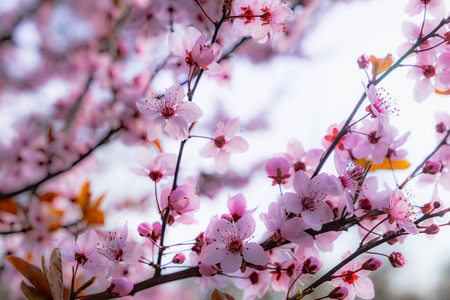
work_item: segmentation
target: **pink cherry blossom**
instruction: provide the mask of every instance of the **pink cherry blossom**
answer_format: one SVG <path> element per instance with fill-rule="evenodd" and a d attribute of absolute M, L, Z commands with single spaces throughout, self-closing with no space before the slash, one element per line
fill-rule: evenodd
<path fill-rule="evenodd" d="M 134 286 L 134 285 L 130 280 L 130 279 L 124 277 L 120 277 L 112 280 L 110 287 L 107 289 L 107 293 L 115 297 L 121 297 L 129 294 L 132 290 Z"/>
<path fill-rule="evenodd" d="M 391 193 L 389 204 L 389 208 L 383 208 L 384 211 L 388 213 L 388 220 L 390 224 L 396 223 L 397 228 L 402 229 L 411 234 L 415 234 L 419 233 L 419 230 L 413 221 L 416 219 L 415 216 L 416 212 L 405 196 L 401 190 L 397 188 Z"/>
<path fill-rule="evenodd" d="M 234 283 L 236 287 L 244 291 L 243 300 L 252 300 L 256 298 L 263 298 L 267 291 L 269 287 L 270 283 L 270 274 L 267 272 L 262 272 L 254 269 L 248 268 L 244 273 L 239 275 L 240 278 L 235 279 Z"/>
<path fill-rule="evenodd" d="M 374 289 L 372 281 L 366 276 L 371 272 L 360 268 L 370 257 L 365 257 L 360 257 L 348 263 L 338 271 L 335 273 L 334 278 L 330 282 L 331 285 L 339 287 L 344 287 L 348 288 L 349 293 L 347 297 L 343 299 L 349 300 L 353 300 L 357 296 L 363 299 L 370 299 L 374 298 Z M 350 252 L 346 252 L 342 259 L 347 258 L 350 254 Z"/>
<path fill-rule="evenodd" d="M 322 227 L 322 222 L 327 222 L 333 219 L 333 212 L 324 199 L 330 193 L 331 196 L 336 196 L 340 194 L 336 185 L 336 181 L 330 176 L 328 174 L 322 173 L 310 180 L 308 176 L 302 172 L 297 172 L 294 177 L 293 186 L 296 193 L 289 192 L 282 195 L 281 200 L 287 210 L 297 214 L 301 213 L 301 216 L 306 223 L 314 230 L 319 231 Z"/>
<path fill-rule="evenodd" d="M 301 142 L 293 138 L 289 140 L 287 148 L 287 154 L 285 158 L 293 162 L 293 169 L 294 173 L 292 175 L 299 171 L 303 171 L 310 176 L 313 174 L 314 170 L 317 166 L 324 151 L 320 149 L 313 149 L 305 151 L 303 146 Z"/>
<path fill-rule="evenodd" d="M 174 55 L 184 58 L 188 66 L 198 67 L 213 75 L 221 72 L 222 68 L 217 62 L 221 55 L 222 51 L 222 47 L 216 43 L 206 44 L 206 36 L 201 34 L 196 28 L 191 26 L 187 28 L 184 34 L 174 32 L 169 35 L 169 46 Z"/>
<path fill-rule="evenodd" d="M 90 229 L 79 236 L 76 241 L 62 240 L 57 241 L 58 246 L 61 248 L 61 257 L 64 262 L 76 262 L 83 268 L 92 270 L 105 265 L 107 261 L 104 256 L 97 252 L 97 247 L 99 240 L 97 235 L 95 231 Z"/>
<path fill-rule="evenodd" d="M 188 101 L 182 101 L 185 96 L 183 87 L 179 83 L 175 84 L 166 91 L 165 95 L 158 96 L 154 96 L 150 98 L 143 98 L 136 103 L 139 110 L 144 114 L 150 117 L 150 121 L 147 138 L 151 141 L 155 140 L 165 130 L 168 134 L 171 137 L 178 140 L 184 140 L 188 138 L 188 133 L 189 123 L 196 121 L 202 116 L 202 110 L 195 104 Z"/>
<path fill-rule="evenodd" d="M 381 163 L 388 153 L 389 146 L 393 140 L 393 131 L 391 126 L 385 127 L 384 128 L 383 132 L 380 136 L 377 131 L 379 127 L 377 118 L 372 121 L 366 119 L 362 121 L 363 128 L 358 131 L 366 136 L 360 137 L 358 144 L 352 149 L 352 153 L 354 157 L 359 159 L 364 158 L 372 161 L 377 164 Z"/>
<path fill-rule="evenodd" d="M 246 140 L 241 137 L 235 135 L 239 127 L 239 118 L 235 118 L 225 123 L 221 122 L 217 123 L 217 128 L 214 134 L 215 138 L 208 142 L 200 152 L 201 157 L 215 157 L 215 161 L 216 171 L 220 174 L 225 173 L 228 169 L 228 165 L 230 157 L 230 154 L 246 152 L 249 146 Z"/>
<path fill-rule="evenodd" d="M 168 176 L 172 176 L 174 174 L 177 157 L 175 154 L 167 153 L 163 153 L 159 154 L 156 158 L 143 146 L 139 146 L 136 151 L 135 156 L 135 160 L 146 170 L 140 169 L 130 169 L 137 174 L 149 177 L 152 181 L 158 182 L 162 179 Z"/>
<path fill-rule="evenodd" d="M 376 88 L 373 84 L 368 88 L 363 83 L 367 97 L 371 104 L 365 108 L 370 113 L 372 118 L 378 118 L 378 124 L 377 135 L 380 136 L 382 135 L 385 128 L 389 126 L 389 117 L 392 116 L 398 115 L 399 110 L 394 106 L 396 105 L 395 101 L 390 98 L 389 93 L 386 93 L 383 88 Z"/>
<path fill-rule="evenodd" d="M 126 223 L 120 233 L 115 232 L 111 232 L 104 238 L 104 242 L 100 248 L 99 252 L 106 256 L 109 261 L 113 262 L 113 264 L 109 269 L 107 276 L 107 278 L 113 275 L 118 268 L 121 261 L 127 264 L 133 264 L 137 262 L 141 255 L 141 248 L 136 242 L 132 241 L 127 242 L 128 232 L 128 228 Z"/>
<path fill-rule="evenodd" d="M 348 133 L 344 135 L 338 143 L 334 150 L 337 153 L 346 157 L 348 156 L 348 150 L 352 149 L 358 142 L 359 137 L 357 135 Z M 338 125 L 334 124 L 328 127 L 327 134 L 322 140 L 322 145 L 327 149 L 333 142 L 335 140 L 344 124 L 344 121 Z"/>
<path fill-rule="evenodd" d="M 291 166 L 290 164 L 285 158 L 281 157 L 275 157 L 267 161 L 265 165 L 265 170 L 268 176 L 268 177 L 272 179 L 272 185 L 274 185 L 279 184 L 279 185 L 288 183 L 287 179 L 291 177 L 291 173 L 290 172 Z"/>
<path fill-rule="evenodd" d="M 426 12 L 439 19 L 441 19 L 445 17 L 446 10 L 446 6 L 444 1 L 442 0 L 409 0 L 409 1 L 405 8 L 405 12 L 412 16 L 416 15 L 422 12 L 426 5 Z"/>
<path fill-rule="evenodd" d="M 234 224 L 224 219 L 220 219 L 216 220 L 210 225 L 212 234 L 214 238 L 214 242 L 206 246 L 202 251 L 199 259 L 201 263 L 210 264 L 215 264 L 220 263 L 224 273 L 233 273 L 239 270 L 243 261 L 256 265 L 265 265 L 268 261 L 268 255 L 260 245 L 254 242 L 248 242 L 255 230 L 255 221 L 252 215 L 246 214 Z"/>
<path fill-rule="evenodd" d="M 177 187 L 174 191 L 171 191 L 171 188 L 165 188 L 162 190 L 160 198 L 161 208 L 163 210 L 167 207 L 171 209 L 170 213 L 171 218 L 168 223 L 171 224 L 175 221 L 186 224 L 190 224 L 194 222 L 194 218 L 187 213 L 193 212 L 195 210 L 199 207 L 200 201 L 199 195 L 196 192 L 196 177 L 190 177 L 185 179 L 183 183 Z"/>
<path fill-rule="evenodd" d="M 243 216 L 246 214 L 250 214 L 254 212 L 256 208 L 249 210 L 247 210 L 246 205 L 246 201 L 244 196 L 241 192 L 233 197 L 229 196 L 227 203 L 228 208 L 232 217 L 233 221 L 237 221 Z"/>
<path fill-rule="evenodd" d="M 312 237 L 304 231 L 308 226 L 300 219 L 302 218 L 295 217 L 288 220 L 286 210 L 282 206 L 277 203 L 272 202 L 269 206 L 268 213 L 261 213 L 260 218 L 265 225 L 268 231 L 273 234 L 273 241 L 280 245 L 285 242 L 288 241 L 298 244 L 300 244 L 304 247 L 313 247 L 314 241 Z"/>

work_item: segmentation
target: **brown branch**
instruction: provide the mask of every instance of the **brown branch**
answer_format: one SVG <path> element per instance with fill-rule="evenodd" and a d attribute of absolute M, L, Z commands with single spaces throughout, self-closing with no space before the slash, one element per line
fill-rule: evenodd
<path fill-rule="evenodd" d="M 31 191 L 35 190 L 42 184 L 53 178 L 70 170 L 92 154 L 97 148 L 104 144 L 108 142 L 108 141 L 115 133 L 119 132 L 122 128 L 120 125 L 119 127 L 112 129 L 91 148 L 86 152 L 78 157 L 70 166 L 64 169 L 52 173 L 48 173 L 45 177 L 38 181 L 28 185 L 20 189 L 8 193 L 0 194 L 0 201 L 16 196 L 27 191 Z"/>

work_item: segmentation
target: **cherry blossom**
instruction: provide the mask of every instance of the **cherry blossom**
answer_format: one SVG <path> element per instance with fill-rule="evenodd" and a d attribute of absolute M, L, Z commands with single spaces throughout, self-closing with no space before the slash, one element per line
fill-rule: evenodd
<path fill-rule="evenodd" d="M 389 207 L 383 209 L 388 215 L 390 224 L 395 223 L 398 228 L 403 229 L 407 232 L 411 234 L 415 234 L 419 233 L 419 229 L 417 227 L 414 223 L 416 213 L 414 209 L 405 196 L 401 190 L 397 188 L 392 192 L 389 203 Z"/>
<path fill-rule="evenodd" d="M 157 183 L 162 179 L 168 176 L 172 176 L 174 174 L 177 157 L 175 154 L 166 153 L 162 153 L 155 157 L 143 146 L 139 146 L 136 151 L 135 156 L 135 160 L 142 166 L 147 170 L 137 169 L 130 169 L 134 172 L 140 175 L 149 177 L 149 178 Z"/>
<path fill-rule="evenodd" d="M 221 72 L 222 68 L 217 62 L 221 55 L 222 49 L 220 45 L 216 43 L 206 44 L 206 36 L 201 34 L 196 28 L 191 26 L 187 28 L 184 34 L 174 32 L 169 35 L 169 46 L 174 55 L 184 58 L 188 66 L 198 67 L 203 69 L 211 74 L 217 74 Z"/>
<path fill-rule="evenodd" d="M 110 267 L 106 276 L 107 278 L 112 276 L 118 268 L 121 261 L 127 264 L 133 264 L 137 262 L 140 257 L 141 253 L 141 249 L 137 243 L 133 241 L 127 241 L 128 233 L 128 227 L 126 223 L 120 233 L 115 232 L 111 232 L 106 236 L 104 237 L 104 241 L 100 248 L 99 247 L 99 252 L 106 256 L 109 261 L 114 262 Z"/>
<path fill-rule="evenodd" d="M 446 10 L 446 6 L 444 1 L 442 0 L 409 0 L 409 1 L 405 8 L 405 12 L 412 16 L 416 15 L 420 13 L 426 8 L 426 12 L 439 19 L 441 19 L 445 17 Z"/>
<path fill-rule="evenodd" d="M 338 271 L 335 273 L 334 278 L 330 282 L 331 285 L 339 287 L 344 287 L 348 288 L 349 293 L 347 297 L 343 299 L 349 300 L 353 300 L 357 296 L 363 299 L 370 299 L 374 298 L 374 290 L 372 281 L 366 276 L 371 272 L 362 268 L 362 266 L 368 259 L 367 255 L 366 257 L 360 257 L 348 263 Z M 346 252 L 343 256 L 342 261 L 350 255 L 350 252 Z"/>
<path fill-rule="evenodd" d="M 61 256 L 63 261 L 68 262 L 76 262 L 83 268 L 92 270 L 105 265 L 107 261 L 104 256 L 97 252 L 97 247 L 99 240 L 95 230 L 89 229 L 78 237 L 76 241 L 65 240 L 61 240 L 57 242 L 58 245 L 61 249 Z"/>
<path fill-rule="evenodd" d="M 153 141 L 165 130 L 168 134 L 171 137 L 178 140 L 184 140 L 188 138 L 188 131 L 189 123 L 196 121 L 202 116 L 202 112 L 196 104 L 188 101 L 182 101 L 185 96 L 184 90 L 180 84 L 175 84 L 167 90 L 165 94 L 160 96 L 153 96 L 150 98 L 143 98 L 136 103 L 139 110 L 144 114 L 151 118 L 148 130 L 148 140 Z"/>
<path fill-rule="evenodd" d="M 289 192 L 282 195 L 281 200 L 287 210 L 297 214 L 301 213 L 301 216 L 306 223 L 313 229 L 317 231 L 322 228 L 322 222 L 329 222 L 333 217 L 332 210 L 324 200 L 328 194 L 336 196 L 340 194 L 336 186 L 336 181 L 326 173 L 322 173 L 310 180 L 307 175 L 302 172 L 297 172 L 294 177 L 293 186 L 296 193 Z"/>
<path fill-rule="evenodd" d="M 235 135 L 239 126 L 239 119 L 235 118 L 225 123 L 221 122 L 217 123 L 217 128 L 214 134 L 215 138 L 208 142 L 200 151 L 200 155 L 203 157 L 215 157 L 215 161 L 216 171 L 220 174 L 225 173 L 228 169 L 228 165 L 231 154 L 244 152 L 248 150 L 248 144 L 246 140 L 241 137 Z"/>
<path fill-rule="evenodd" d="M 224 273 L 233 273 L 239 270 L 243 261 L 256 265 L 265 265 L 268 261 L 268 256 L 261 246 L 257 243 L 248 241 L 254 232 L 255 228 L 255 220 L 251 215 L 247 214 L 234 223 L 221 219 L 216 220 L 210 225 L 211 229 L 211 233 L 214 238 L 214 242 L 206 246 L 202 251 L 199 258 L 200 262 L 207 264 L 215 264 L 220 263 Z"/>
<path fill-rule="evenodd" d="M 398 115 L 399 110 L 395 107 L 396 103 L 390 97 L 388 92 L 387 94 L 383 88 L 376 88 L 372 84 L 368 89 L 363 83 L 367 97 L 371 104 L 365 108 L 370 113 L 372 118 L 378 118 L 378 122 L 377 137 L 382 135 L 384 130 L 389 124 L 389 116 L 393 116 Z"/>
<path fill-rule="evenodd" d="M 237 221 L 243 216 L 246 214 L 250 214 L 254 212 L 256 208 L 249 210 L 247 210 L 245 196 L 241 193 L 231 197 L 230 195 L 228 198 L 227 205 L 233 220 Z"/>
<path fill-rule="evenodd" d="M 273 185 L 280 184 L 278 185 L 284 184 L 282 185 L 289 183 L 288 178 L 292 177 L 291 176 L 291 171 L 290 173 L 291 166 L 287 160 L 285 158 L 281 157 L 275 157 L 267 161 L 265 165 L 265 170 L 268 176 L 268 177 L 272 179 L 272 185 Z"/>

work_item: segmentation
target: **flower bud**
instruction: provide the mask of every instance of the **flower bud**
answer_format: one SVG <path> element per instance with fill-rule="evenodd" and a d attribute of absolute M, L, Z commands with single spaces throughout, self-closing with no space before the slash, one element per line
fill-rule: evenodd
<path fill-rule="evenodd" d="M 344 299 L 348 296 L 349 292 L 348 288 L 344 286 L 340 286 L 342 287 L 337 287 L 330 292 L 328 296 L 328 298 L 341 300 Z"/>
<path fill-rule="evenodd" d="M 220 219 L 224 219 L 230 222 L 233 222 L 233 219 L 231 215 L 227 214 L 223 214 L 220 218 Z"/>
<path fill-rule="evenodd" d="M 154 241 L 160 240 L 159 239 L 161 235 L 162 226 L 161 225 L 159 222 L 155 222 L 152 224 L 153 230 L 151 234 L 151 239 Z"/>
<path fill-rule="evenodd" d="M 140 236 L 147 237 L 151 236 L 153 230 L 153 226 L 150 224 L 146 222 L 142 222 L 138 227 L 138 231 L 140 235 Z"/>
<path fill-rule="evenodd" d="M 440 231 L 440 227 L 436 224 L 433 224 L 429 226 L 424 230 L 424 234 L 425 233 L 429 235 L 433 235 L 436 234 Z"/>
<path fill-rule="evenodd" d="M 364 270 L 373 271 L 377 270 L 382 265 L 382 261 L 380 259 L 371 257 L 373 258 L 368 259 L 362 266 L 361 268 Z"/>
<path fill-rule="evenodd" d="M 172 262 L 176 264 L 182 264 L 185 260 L 186 258 L 184 254 L 183 253 L 179 253 L 177 254 L 173 257 Z"/>
<path fill-rule="evenodd" d="M 439 133 L 444 133 L 446 131 L 446 127 L 444 123 L 442 122 L 436 125 L 436 132 Z"/>
<path fill-rule="evenodd" d="M 128 278 L 122 277 L 120 277 L 113 280 L 112 281 L 110 285 L 106 291 L 109 294 L 115 297 L 121 297 L 129 294 L 132 290 L 134 286 L 134 285 Z"/>
<path fill-rule="evenodd" d="M 394 252 L 389 255 L 389 260 L 391 264 L 394 268 L 399 268 L 403 267 L 406 263 L 406 259 L 401 252 Z"/>
<path fill-rule="evenodd" d="M 364 54 L 357 59 L 357 62 L 360 69 L 367 69 L 369 67 L 370 61 L 368 56 Z"/>
<path fill-rule="evenodd" d="M 436 161 L 427 161 L 423 168 L 423 173 L 428 174 L 435 174 L 441 171 L 443 166 L 442 165 L 440 162 Z"/>
<path fill-rule="evenodd" d="M 302 269 L 302 273 L 305 274 L 316 274 L 321 268 L 323 263 L 320 261 L 315 257 L 311 256 L 312 257 L 307 258 L 304 263 Z"/>
<path fill-rule="evenodd" d="M 393 245 L 399 241 L 398 237 L 396 237 L 392 239 L 386 242 L 390 245 Z M 392 234 L 396 232 L 393 231 L 387 231 L 384 235 L 383 233 L 383 238 Z"/>

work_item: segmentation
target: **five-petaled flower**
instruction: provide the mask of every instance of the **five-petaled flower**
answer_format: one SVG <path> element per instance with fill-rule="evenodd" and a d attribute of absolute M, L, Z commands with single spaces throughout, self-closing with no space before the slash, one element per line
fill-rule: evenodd
<path fill-rule="evenodd" d="M 153 141 L 165 130 L 169 136 L 177 140 L 184 140 L 188 138 L 189 132 L 188 134 L 189 123 L 191 123 L 198 120 L 203 114 L 200 108 L 195 104 L 189 101 L 183 101 L 185 94 L 183 87 L 177 83 L 165 91 L 165 95 L 156 96 L 149 98 L 144 98 L 138 101 L 137 102 L 137 106 L 140 111 L 151 118 L 147 136 L 148 140 Z"/>
<path fill-rule="evenodd" d="M 239 270 L 244 260 L 249 263 L 256 265 L 265 265 L 268 261 L 268 255 L 260 245 L 254 242 L 249 242 L 248 239 L 252 238 L 255 228 L 255 222 L 254 217 L 248 214 L 243 216 L 236 222 L 232 223 L 224 219 L 215 220 L 211 225 L 211 233 L 214 239 L 214 242 L 206 246 L 202 251 L 200 255 L 200 262 L 206 264 L 214 264 L 221 263 L 221 268 L 224 273 L 233 273 Z"/>

